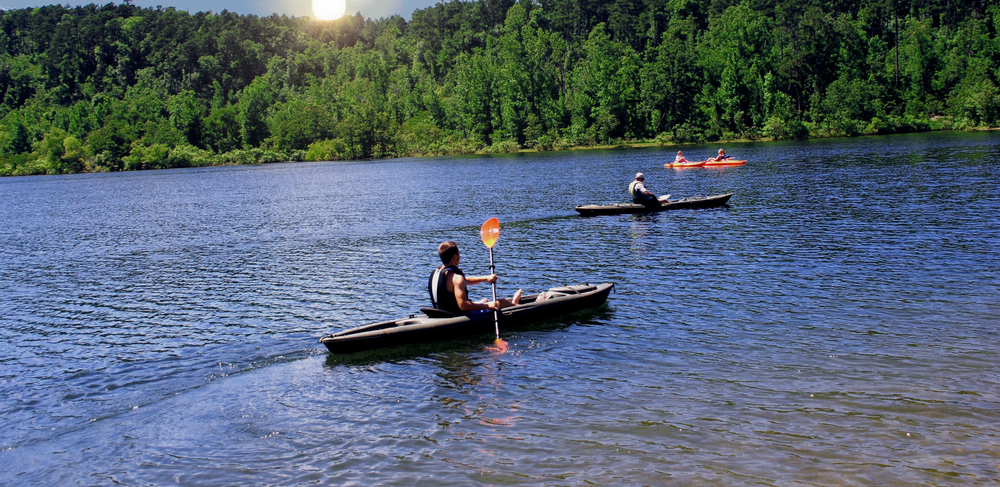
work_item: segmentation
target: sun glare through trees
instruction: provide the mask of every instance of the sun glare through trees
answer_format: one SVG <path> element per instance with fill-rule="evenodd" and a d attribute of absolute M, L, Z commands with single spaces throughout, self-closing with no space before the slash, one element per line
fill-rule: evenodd
<path fill-rule="evenodd" d="M 312 6 L 314 15 L 320 20 L 333 20 L 338 19 L 343 16 L 346 10 L 346 4 L 345 0 L 313 0 Z"/>

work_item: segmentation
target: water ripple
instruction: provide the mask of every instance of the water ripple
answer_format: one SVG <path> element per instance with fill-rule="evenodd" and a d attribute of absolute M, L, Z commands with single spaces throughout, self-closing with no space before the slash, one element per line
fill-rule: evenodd
<path fill-rule="evenodd" d="M 308 163 L 0 180 L 0 416 L 3 428 L 1 484 L 290 485 L 502 484 L 569 485 L 998 483 L 1000 297 L 1000 205 L 995 132 L 732 145 L 726 151 L 751 160 L 746 166 L 712 170 L 662 171 L 666 149 L 314 164 Z M 439 241 L 458 240 L 467 272 L 485 274 L 490 257 L 478 238 L 479 224 L 496 215 L 503 224 L 495 254 L 501 296 L 575 282 L 616 282 L 607 308 L 503 334 L 511 348 L 499 356 L 478 338 L 350 356 L 330 356 L 316 341 L 322 334 L 412 312 L 426 303 L 426 279 Z M 634 172 L 645 171 L 651 189 L 680 196 L 736 193 L 727 209 L 581 218 L 570 210 L 575 204 L 620 201 Z M 718 148 L 695 146 L 685 152 L 712 152 Z"/>

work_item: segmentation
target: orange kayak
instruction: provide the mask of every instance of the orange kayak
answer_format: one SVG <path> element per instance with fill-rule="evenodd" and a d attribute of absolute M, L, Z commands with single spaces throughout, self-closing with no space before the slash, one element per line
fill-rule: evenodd
<path fill-rule="evenodd" d="M 704 165 L 707 166 L 726 166 L 743 165 L 748 161 L 744 160 L 725 159 L 721 161 L 706 161 Z"/>
<path fill-rule="evenodd" d="M 664 168 L 677 168 L 696 167 L 700 167 L 705 165 L 709 161 L 689 161 L 691 162 L 673 163 L 668 163 L 664 164 Z"/>

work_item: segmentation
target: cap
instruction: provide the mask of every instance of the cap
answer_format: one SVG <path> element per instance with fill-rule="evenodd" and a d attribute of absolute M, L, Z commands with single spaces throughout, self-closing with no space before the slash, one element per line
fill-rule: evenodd
<path fill-rule="evenodd" d="M 644 179 L 644 174 L 641 172 L 637 172 L 635 176 L 635 179 L 639 180 L 640 179 Z"/>

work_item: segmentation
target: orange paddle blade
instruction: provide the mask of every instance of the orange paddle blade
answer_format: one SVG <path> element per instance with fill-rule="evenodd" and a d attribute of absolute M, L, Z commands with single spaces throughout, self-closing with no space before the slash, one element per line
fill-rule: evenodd
<path fill-rule="evenodd" d="M 484 223 L 481 228 L 481 237 L 483 242 L 488 248 L 492 249 L 496 243 L 499 237 L 500 229 L 498 218 L 491 218 Z"/>
<path fill-rule="evenodd" d="M 488 349 L 497 353 L 504 353 L 508 351 L 509 345 L 507 342 L 499 338 L 494 341 L 493 347 L 487 347 Z"/>

